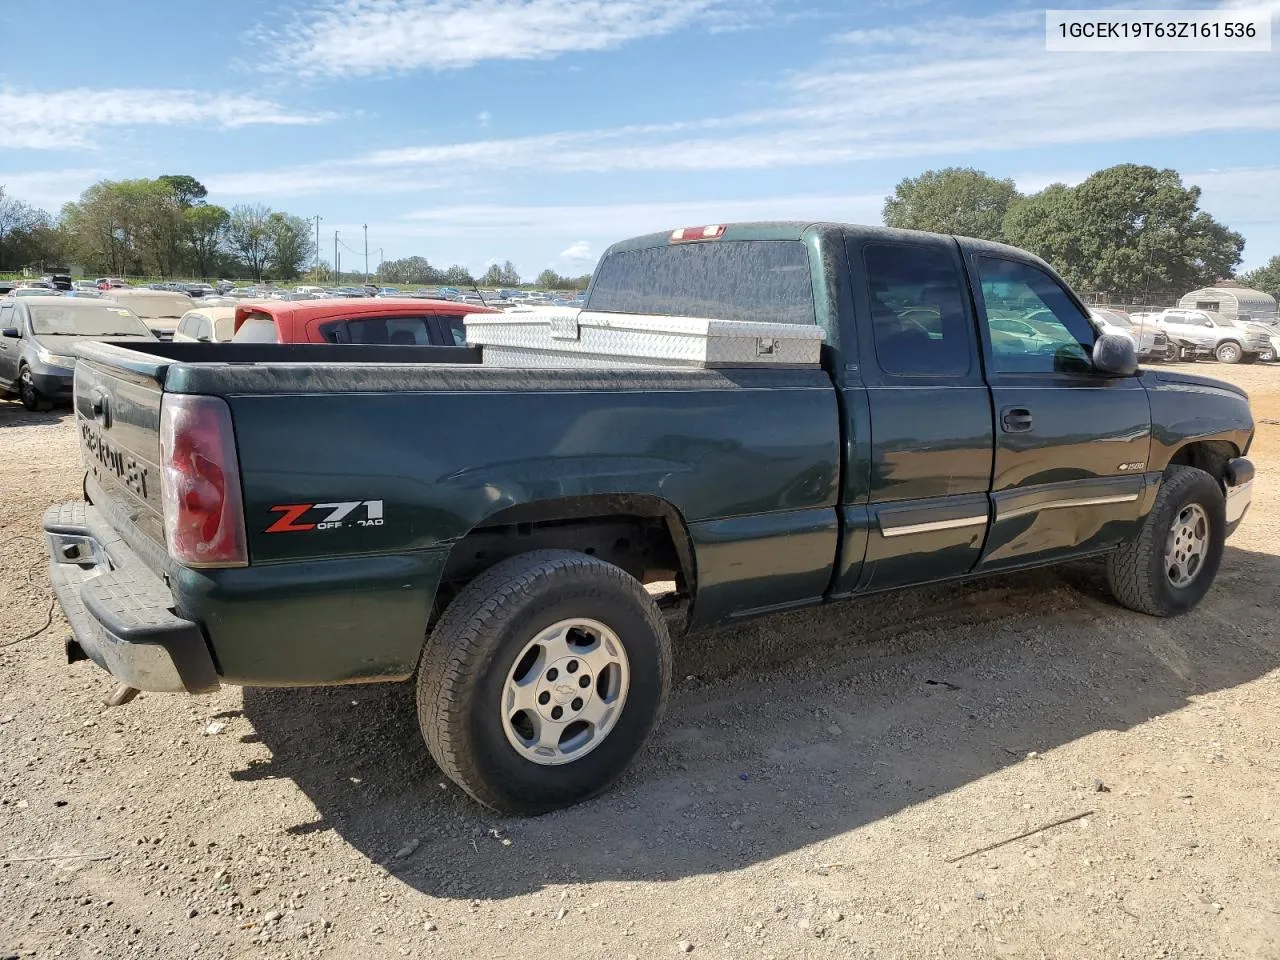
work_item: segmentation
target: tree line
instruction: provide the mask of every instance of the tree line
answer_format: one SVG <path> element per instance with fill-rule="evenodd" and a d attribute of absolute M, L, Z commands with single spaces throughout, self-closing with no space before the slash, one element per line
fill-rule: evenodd
<path fill-rule="evenodd" d="M 99 182 L 86 189 L 77 200 L 64 205 L 56 217 L 13 196 L 0 184 L 0 272 L 17 272 L 28 266 L 79 264 L 91 275 L 220 278 L 287 281 L 306 276 L 316 282 L 335 279 L 327 264 L 316 272 L 316 249 L 311 220 L 255 203 L 224 207 L 208 201 L 208 189 L 191 175 L 175 174 L 155 178 Z M 493 265 L 478 279 L 460 264 L 439 270 L 419 255 L 381 263 L 376 278 L 386 284 L 515 287 L 523 282 L 511 261 Z M 585 289 L 590 277 L 563 277 L 548 268 L 537 277 L 537 285 L 553 289 Z"/>
<path fill-rule="evenodd" d="M 376 273 L 379 283 L 402 285 L 439 285 L 463 287 L 476 284 L 497 288 L 518 287 L 525 282 L 511 261 L 492 264 L 482 276 L 475 279 L 464 266 L 456 264 L 443 269 L 435 267 L 425 257 L 416 255 L 400 259 L 382 261 Z M 558 290 L 587 289 L 591 274 L 575 277 L 562 276 L 550 269 L 544 269 L 533 282 L 538 288 Z"/>
<path fill-rule="evenodd" d="M 1097 171 L 1074 188 L 1057 182 L 1036 193 L 1021 194 L 1012 179 L 999 179 L 973 168 L 949 167 L 902 180 L 884 202 L 883 217 L 886 226 L 960 235 L 1007 243 L 1031 251 L 1050 263 L 1075 289 L 1121 303 L 1168 301 L 1194 289 L 1234 276 L 1244 248 L 1245 238 L 1200 209 L 1201 188 L 1184 185 L 1178 171 L 1133 164 L 1122 164 Z M 1268 265 L 1238 277 L 1242 283 L 1280 297 L 1280 257 L 1273 257 Z"/>
<path fill-rule="evenodd" d="M 298 277 L 313 261 L 316 251 L 309 220 L 256 203 L 225 207 L 207 202 L 208 190 L 195 178 L 186 174 L 117 181 L 102 180 L 85 190 L 77 200 L 65 204 L 56 218 L 11 196 L 0 186 L 0 270 L 17 270 L 32 264 L 80 264 L 93 274 L 174 277 L 190 276 L 288 280 Z"/>

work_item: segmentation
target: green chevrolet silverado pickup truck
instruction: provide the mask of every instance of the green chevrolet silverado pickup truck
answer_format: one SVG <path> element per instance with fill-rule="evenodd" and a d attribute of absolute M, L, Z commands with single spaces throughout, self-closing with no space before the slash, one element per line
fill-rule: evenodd
<path fill-rule="evenodd" d="M 516 369 L 483 364 L 476 348 L 155 344 L 83 346 L 75 374 L 75 417 L 86 462 L 85 501 L 54 506 L 45 516 L 54 589 L 73 628 L 69 660 L 91 658 L 131 691 L 209 692 L 223 683 L 260 686 L 416 680 L 420 722 L 429 751 L 447 775 L 478 801 L 504 811 L 537 814 L 599 792 L 629 765 L 655 728 L 672 682 L 666 604 L 681 608 L 691 629 L 893 589 L 1102 555 L 1117 602 L 1147 615 L 1172 616 L 1192 608 L 1210 588 L 1229 536 L 1251 500 L 1253 423 L 1245 394 L 1233 386 L 1163 368 L 1138 370 L 1129 340 L 1097 335 L 1081 302 L 1043 261 L 1010 247 L 962 238 L 833 224 L 772 222 L 681 230 L 618 242 L 603 256 L 586 298 L 589 311 L 815 324 L 824 334 L 820 367 Z"/>

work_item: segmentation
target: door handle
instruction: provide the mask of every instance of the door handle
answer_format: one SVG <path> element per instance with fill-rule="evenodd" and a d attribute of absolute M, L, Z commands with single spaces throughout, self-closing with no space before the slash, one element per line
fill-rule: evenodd
<path fill-rule="evenodd" d="M 1029 408 L 1013 407 L 1002 410 L 1001 421 L 1003 431 L 1009 433 L 1029 432 L 1033 426 L 1033 418 Z"/>

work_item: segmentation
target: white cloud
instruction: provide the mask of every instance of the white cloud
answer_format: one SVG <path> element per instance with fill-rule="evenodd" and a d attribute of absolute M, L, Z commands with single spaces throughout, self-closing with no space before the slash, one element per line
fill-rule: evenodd
<path fill-rule="evenodd" d="M 590 262 L 596 259 L 589 242 L 584 240 L 574 241 L 568 248 L 561 252 L 558 259 L 571 262 Z"/>
<path fill-rule="evenodd" d="M 61 170 L 10 172 L 0 172 L 0 184 L 9 196 L 45 210 L 56 215 L 62 204 L 77 197 L 86 188 L 96 181 L 106 178 L 111 171 L 94 168 L 77 168 Z"/>
<path fill-rule="evenodd" d="M 418 69 L 445 70 L 466 68 L 488 60 L 536 60 L 552 58 L 567 52 L 609 50 L 634 40 L 663 35 L 699 20 L 722 0 L 328 0 L 297 11 L 294 21 L 283 28 L 254 30 L 253 39 L 270 42 L 277 53 L 265 68 L 316 76 L 371 76 L 401 73 Z"/>
<path fill-rule="evenodd" d="M 318 123 L 332 118 L 328 113 L 304 114 L 290 112 L 275 102 L 256 96 L 212 93 L 172 89 L 76 89 L 47 92 L 26 92 L 3 87 L 0 91 L 0 114 L 4 119 L 5 129 L 2 146 L 7 149 L 58 149 L 87 147 L 102 135 L 109 135 L 111 126 L 182 126 L 210 124 L 229 129 L 255 125 L 294 125 Z"/>
<path fill-rule="evenodd" d="M 485 204 L 438 206 L 407 214 L 402 221 L 379 227 L 380 234 L 398 237 L 449 237 L 458 235 L 542 237 L 590 237 L 608 240 L 699 224 L 774 219 L 823 220 L 878 223 L 885 190 L 874 193 L 842 195 L 786 195 L 740 199 L 572 205 L 519 205 Z M 577 240 L 561 253 L 562 259 L 585 248 L 584 259 L 591 259 L 590 241 Z"/>

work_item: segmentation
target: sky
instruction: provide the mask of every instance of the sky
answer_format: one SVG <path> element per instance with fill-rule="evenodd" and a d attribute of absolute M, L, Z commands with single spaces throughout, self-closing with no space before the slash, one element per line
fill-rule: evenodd
<path fill-rule="evenodd" d="M 96 180 L 191 173 L 221 205 L 260 203 L 320 221 L 322 255 L 331 260 L 337 231 L 344 270 L 362 267 L 366 223 L 371 262 L 417 254 L 440 266 L 461 262 L 476 272 L 509 258 L 527 278 L 548 267 L 572 275 L 589 272 L 608 243 L 637 234 L 697 224 L 756 219 L 825 219 L 880 224 L 883 200 L 900 180 L 934 167 L 974 166 L 1033 191 L 1124 161 L 1173 168 L 1203 190 L 1202 208 L 1245 236 L 1244 270 L 1280 254 L 1280 25 L 1273 53 L 1047 53 L 1043 6 L 937 0 L 222 0 L 215 6 L 183 0 L 61 0 L 57 20 L 76 29 L 34 29 L 24 0 L 0 0 L 0 181 L 9 193 L 53 212 Z M 1269 6 L 1280 22 L 1280 0 L 1200 0 L 1195 7 Z M 1056 9 L 1103 5 L 1055 1 Z M 1191 6 L 1162 0 L 1160 9 Z"/>

